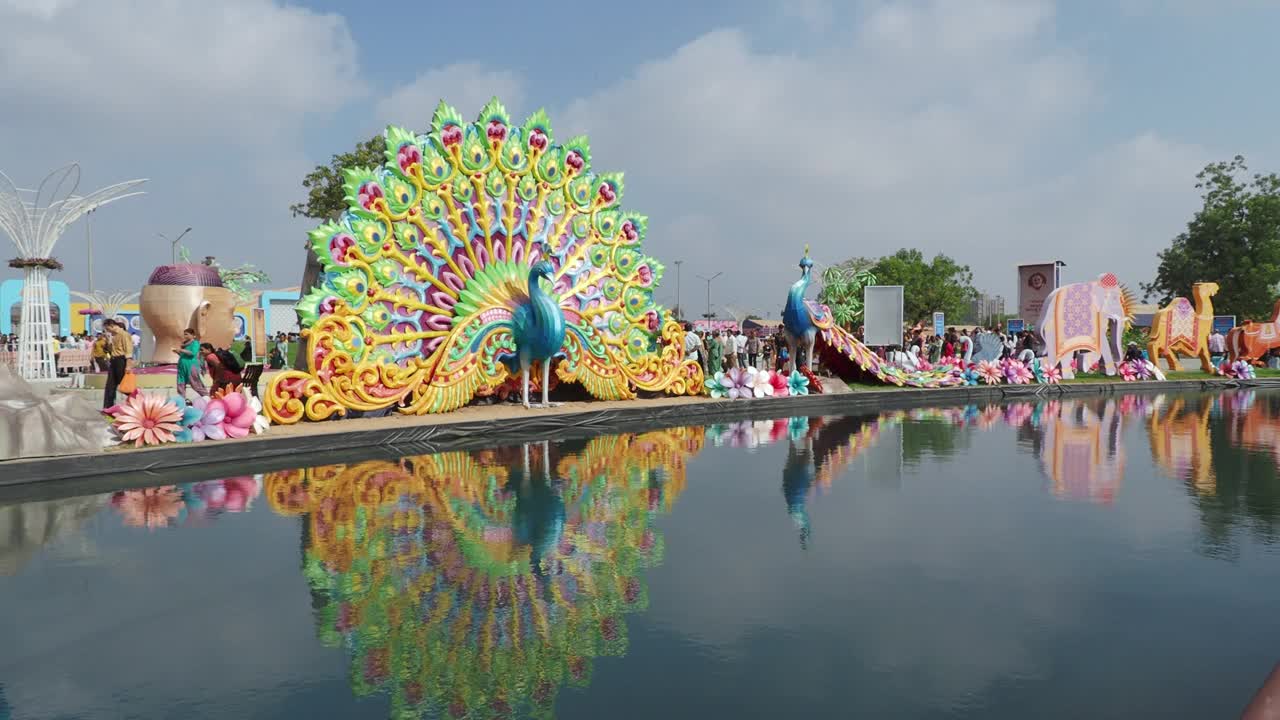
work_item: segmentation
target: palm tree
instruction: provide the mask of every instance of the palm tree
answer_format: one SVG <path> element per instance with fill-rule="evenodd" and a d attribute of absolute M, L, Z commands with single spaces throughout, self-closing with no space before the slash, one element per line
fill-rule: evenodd
<path fill-rule="evenodd" d="M 864 287 L 876 284 L 877 279 L 870 269 L 870 264 L 856 261 L 847 261 L 842 264 L 825 268 L 820 275 L 823 285 L 818 297 L 819 301 L 830 307 L 836 323 L 850 330 L 861 320 L 863 313 Z"/>

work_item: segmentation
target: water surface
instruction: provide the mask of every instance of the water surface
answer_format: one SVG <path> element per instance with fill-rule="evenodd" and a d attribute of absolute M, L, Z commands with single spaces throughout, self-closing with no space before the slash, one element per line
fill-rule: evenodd
<path fill-rule="evenodd" d="M 890 412 L 860 417 L 815 417 L 632 433 L 595 439 L 334 465 L 92 496 L 0 508 L 0 718 L 363 718 L 414 717 L 705 718 L 709 717 L 1026 718 L 1235 717 L 1279 658 L 1280 393 L 1242 393 L 1061 401 Z"/>

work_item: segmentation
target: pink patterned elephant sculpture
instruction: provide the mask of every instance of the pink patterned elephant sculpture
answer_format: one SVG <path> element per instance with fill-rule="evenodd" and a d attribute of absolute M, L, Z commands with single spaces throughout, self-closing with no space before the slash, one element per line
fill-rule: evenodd
<path fill-rule="evenodd" d="M 1105 273 L 1094 281 L 1064 285 L 1053 291 L 1045 301 L 1038 327 L 1046 347 L 1045 367 L 1054 367 L 1067 360 L 1062 366 L 1062 378 L 1074 377 L 1070 361 L 1072 354 L 1078 351 L 1085 351 L 1093 355 L 1101 354 L 1105 374 L 1116 375 L 1116 365 L 1122 358 L 1121 338 L 1125 329 L 1131 321 L 1132 297 L 1112 273 Z"/>

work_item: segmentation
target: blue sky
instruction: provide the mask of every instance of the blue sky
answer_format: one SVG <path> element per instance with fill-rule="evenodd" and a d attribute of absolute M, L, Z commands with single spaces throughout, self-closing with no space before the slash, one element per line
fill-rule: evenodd
<path fill-rule="evenodd" d="M 96 285 L 101 289 L 135 289 L 169 251 L 155 233 L 173 234 L 190 225 L 192 254 L 264 267 L 279 287 L 298 283 L 307 221 L 290 219 L 286 207 L 303 196 L 298 182 L 309 168 L 390 123 L 423 126 L 441 96 L 470 116 L 495 92 L 519 115 L 545 106 L 560 137 L 581 131 L 591 135 L 595 168 L 627 172 L 626 204 L 650 215 L 649 251 L 666 261 L 683 260 L 686 306 L 704 297 L 692 275 L 720 271 L 713 302 L 776 315 L 803 245 L 809 243 L 819 264 L 915 246 L 971 264 L 980 289 L 1012 295 L 1016 262 L 1053 256 L 1066 260 L 1068 281 L 1115 270 L 1131 287 L 1152 277 L 1158 253 L 1198 207 L 1193 174 L 1207 162 L 1244 153 L 1255 170 L 1280 170 L 1280 147 L 1273 130 L 1280 102 L 1267 86 L 1270 33 L 1280 25 L 1280 3 L 1243 0 L 1125 0 L 1071 3 L 1036 0 L 645 2 L 486 3 L 479 9 L 447 13 L 413 2 L 281 4 L 272 0 L 178 1 L 0 0 L 0 170 L 29 187 L 59 164 L 81 161 L 86 189 L 134 177 L 149 177 L 148 194 L 101 210 L 94 219 Z M 77 223 L 55 251 L 73 288 L 86 285 L 84 226 Z M 658 295 L 674 302 L 673 272 Z"/>

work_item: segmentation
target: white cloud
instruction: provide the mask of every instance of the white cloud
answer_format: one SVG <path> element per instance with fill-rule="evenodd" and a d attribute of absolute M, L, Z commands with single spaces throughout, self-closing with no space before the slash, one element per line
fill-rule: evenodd
<path fill-rule="evenodd" d="M 512 71 L 487 69 L 476 63 L 462 63 L 423 72 L 411 82 L 396 88 L 375 106 L 376 132 L 387 125 L 397 125 L 419 131 L 427 130 L 436 107 L 442 99 L 459 110 L 465 118 L 472 118 L 494 96 L 498 97 L 513 117 L 520 118 L 519 109 L 523 107 L 524 92 L 520 77 Z"/>
<path fill-rule="evenodd" d="M 211 254 L 233 264 L 253 262 L 270 270 L 280 285 L 296 284 L 301 271 L 300 249 L 308 223 L 290 219 L 286 206 L 304 196 L 298 181 L 314 163 L 303 148 L 304 127 L 365 93 L 357 62 L 356 47 L 343 18 L 269 0 L 234 0 L 206 4 L 131 0 L 109 3 L 72 2 L 0 3 L 0 98 L 20 112 L 0 112 L 0 158 L 5 172 L 21 185 L 35 185 L 52 168 L 78 160 L 84 170 L 81 191 L 135 177 L 149 177 L 146 196 L 121 202 L 94 215 L 95 279 L 105 289 L 137 289 L 154 266 L 168 260 L 169 249 L 155 234 L 195 227 L 187 241 L 196 257 Z M 56 249 L 69 269 L 60 277 L 78 288 L 84 286 L 83 228 L 75 227 Z"/>

